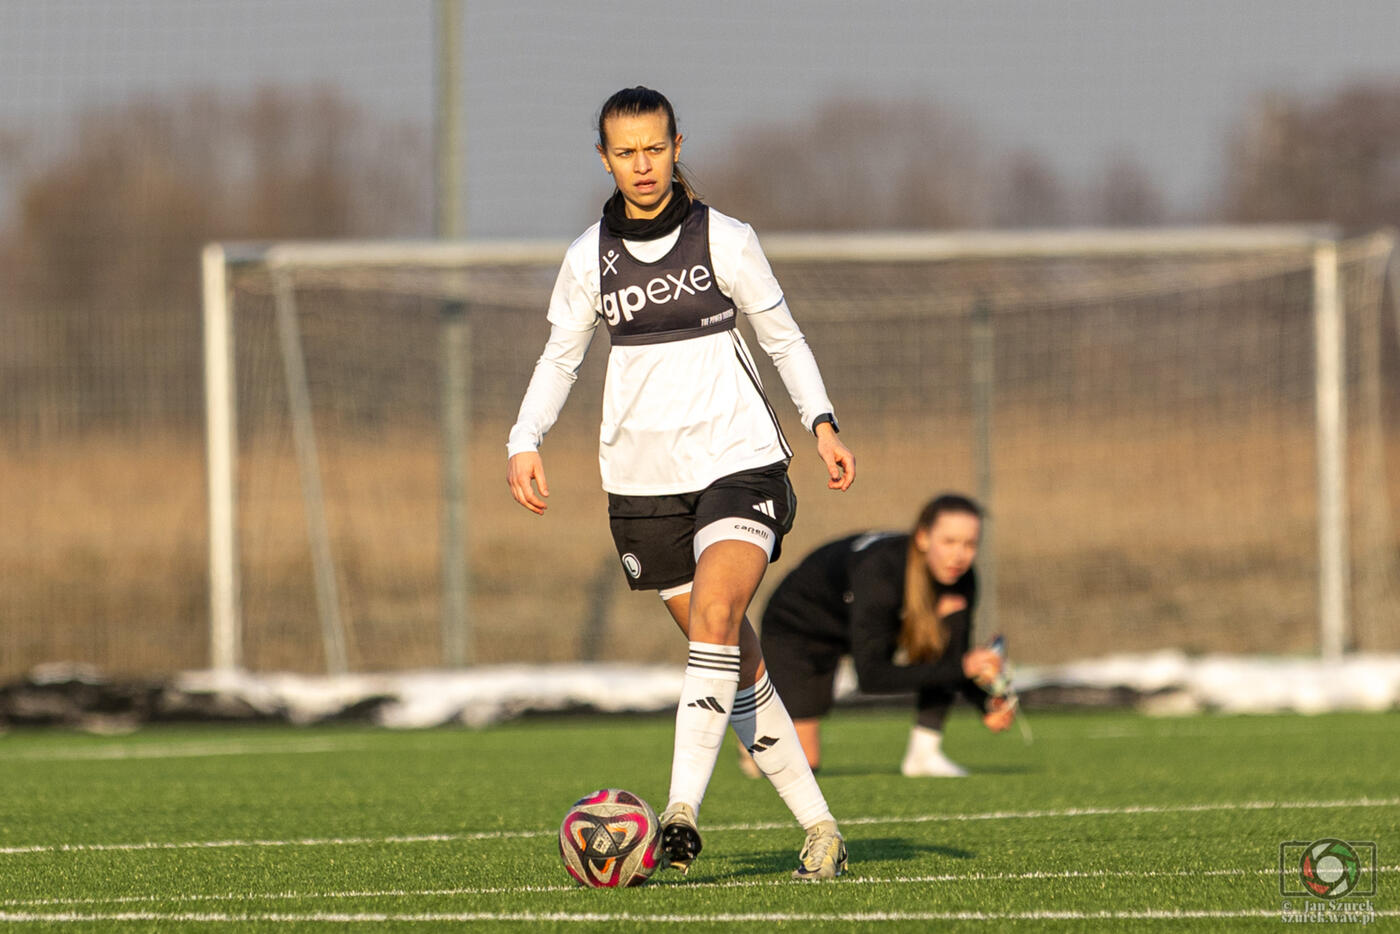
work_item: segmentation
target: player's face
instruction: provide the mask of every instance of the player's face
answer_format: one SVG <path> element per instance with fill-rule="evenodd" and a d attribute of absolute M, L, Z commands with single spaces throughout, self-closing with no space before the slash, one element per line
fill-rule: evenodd
<path fill-rule="evenodd" d="M 624 199 L 627 217 L 641 219 L 655 217 L 668 204 L 672 191 L 673 168 L 680 156 L 682 138 L 679 134 L 673 139 L 667 135 L 668 121 L 664 111 L 635 115 L 614 115 L 604 122 L 605 145 L 597 147 L 606 170 L 611 174 Z"/>
<path fill-rule="evenodd" d="M 979 543 L 981 521 L 975 516 L 967 513 L 953 512 L 944 512 L 937 517 L 932 525 L 917 531 L 915 541 L 917 547 L 924 552 L 928 567 L 935 580 L 944 585 L 952 585 L 967 572 L 975 559 Z"/>

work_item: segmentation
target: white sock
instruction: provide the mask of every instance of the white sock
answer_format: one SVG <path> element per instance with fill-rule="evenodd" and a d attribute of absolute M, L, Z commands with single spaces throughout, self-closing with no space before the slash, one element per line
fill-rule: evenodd
<path fill-rule="evenodd" d="M 802 827 L 806 829 L 821 821 L 834 820 L 808 763 L 789 714 L 765 672 L 754 685 L 737 692 L 730 722 L 738 738 L 750 752 L 759 768 L 770 781 Z"/>
<path fill-rule="evenodd" d="M 905 756 L 901 763 L 901 773 L 907 776 L 932 776 L 959 777 L 967 774 L 964 768 L 946 757 L 941 750 L 942 731 L 915 724 L 911 731 Z"/>
<path fill-rule="evenodd" d="M 942 731 L 919 725 L 915 725 L 911 730 L 910 739 L 910 751 L 918 755 L 941 755 L 941 745 Z"/>
<path fill-rule="evenodd" d="M 733 706 L 739 678 L 740 647 L 691 641 L 677 712 L 669 804 L 686 803 L 698 812 L 717 759 L 718 753 Z"/>

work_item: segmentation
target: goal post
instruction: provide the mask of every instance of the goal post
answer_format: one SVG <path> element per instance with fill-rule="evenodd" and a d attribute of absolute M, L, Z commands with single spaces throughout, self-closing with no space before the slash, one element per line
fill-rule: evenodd
<path fill-rule="evenodd" d="M 857 526 L 903 527 L 932 488 L 968 488 L 990 506 L 980 563 L 987 592 L 978 621 L 988 634 L 997 625 L 1049 658 L 1064 648 L 1032 622 L 1052 608 L 1058 633 L 1076 612 L 1059 602 L 1088 601 L 1097 620 L 1080 637 L 1107 636 L 1098 653 L 1132 645 L 1202 646 L 1201 599 L 1172 589 L 1171 574 L 1201 573 L 1231 607 L 1245 607 L 1308 566 L 1312 583 L 1259 610 L 1299 621 L 1298 598 L 1310 591 L 1312 634 L 1305 649 L 1334 658 L 1353 645 L 1349 520 L 1358 498 L 1389 498 L 1387 471 L 1364 473 L 1376 487 L 1349 491 L 1347 386 L 1358 378 L 1346 322 L 1357 314 L 1380 316 L 1385 289 L 1363 285 L 1393 269 L 1392 238 L 1343 241 L 1329 228 L 1282 226 L 1192 229 L 765 235 L 762 243 L 816 354 L 863 463 L 881 483 L 893 475 L 898 495 L 821 501 L 799 486 L 805 516 L 784 551 Z M 210 550 L 210 665 L 224 670 L 248 666 L 244 613 L 253 598 L 264 631 L 290 631 L 307 612 L 318 618 L 320 664 L 325 668 L 444 664 L 467 657 L 466 635 L 444 623 L 424 636 L 424 608 L 465 602 L 449 571 L 471 568 L 473 637 L 484 615 L 494 628 L 478 659 L 498 659 L 512 643 L 544 658 L 553 625 L 584 624 L 583 612 L 625 619 L 644 614 L 608 581 L 609 545 L 597 514 L 568 511 L 567 500 L 598 507 L 595 447 L 598 346 L 544 450 L 556 499 L 542 527 L 498 507 L 500 463 L 471 467 L 472 452 L 498 452 L 545 334 L 544 309 L 566 243 L 435 241 L 210 244 L 203 257 Z M 453 449 L 466 450 L 465 487 L 480 504 L 462 535 L 440 521 Z M 1249 516 L 1214 516 L 1230 528 L 1228 548 L 1210 549 L 1210 522 L 1181 512 L 1236 509 Z M 465 347 L 430 324 L 445 307 L 473 324 Z M 1143 523 L 1152 547 L 1171 552 L 1157 568 L 1148 547 L 1129 562 L 1113 552 L 1135 550 L 1132 521 Z M 358 512 L 369 490 L 398 512 L 391 527 Z M 1075 526 L 1063 555 L 1034 516 Z M 424 372 L 450 373 L 443 354 L 466 356 L 470 369 L 449 386 Z M 381 571 L 383 558 L 422 549 L 425 557 L 410 570 Z M 416 646 L 402 659 L 374 647 L 388 630 Z M 292 549 L 288 497 L 296 499 L 305 543 Z M 781 383 L 768 371 L 764 384 L 790 426 Z M 241 509 L 237 498 L 252 485 L 273 504 Z M 437 473 L 434 493 L 406 489 L 418 473 Z M 340 447 L 329 467 L 317 457 L 322 432 Z M 1298 421 L 1311 422 L 1311 455 L 1298 453 Z M 1027 567 L 1080 580 L 1028 583 Z M 652 642 L 613 636 L 629 650 L 646 654 Z M 321 486 L 336 488 L 333 516 L 319 500 Z M 248 521 L 260 523 L 256 547 L 241 541 Z M 279 609 L 275 601 L 295 591 L 302 610 Z M 1297 633 L 1279 642 L 1281 652 L 1304 649 Z M 1383 456 L 1390 436 L 1363 439 Z M 1384 562 L 1385 547 L 1368 548 L 1364 560 Z M 761 595 L 782 576 L 781 565 L 768 574 Z M 1120 575 L 1122 594 L 1098 593 Z M 467 439 L 451 433 L 458 418 L 470 427 Z M 310 364 L 271 360 L 309 353 Z M 529 541 L 545 546 L 534 569 Z M 1202 463 L 1183 467 L 1194 443 Z M 1169 625 L 1192 630 L 1172 641 Z M 256 597 L 245 592 L 256 565 Z M 1311 547 L 1296 540 L 1311 525 Z"/>
<path fill-rule="evenodd" d="M 209 619 L 210 667 L 223 672 L 239 668 L 241 637 L 235 507 L 236 445 L 231 300 L 228 279 L 229 252 L 219 244 L 211 244 L 202 249 L 202 291 L 209 541 Z"/>
<path fill-rule="evenodd" d="M 1316 430 L 1318 489 L 1318 550 L 1319 654 L 1325 658 L 1338 658 L 1343 654 L 1347 633 L 1346 585 L 1347 571 L 1348 533 L 1345 506 L 1345 385 L 1344 318 L 1340 287 L 1338 247 L 1334 239 L 1318 241 L 1313 252 Z"/>

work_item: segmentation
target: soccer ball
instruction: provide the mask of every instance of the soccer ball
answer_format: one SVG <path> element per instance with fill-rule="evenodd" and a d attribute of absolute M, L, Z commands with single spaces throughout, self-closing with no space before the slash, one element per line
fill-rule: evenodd
<path fill-rule="evenodd" d="M 637 795 L 618 789 L 602 789 L 585 796 L 574 803 L 565 816 L 559 830 L 559 849 L 565 868 L 576 881 L 590 887 L 636 886 L 644 883 L 660 865 L 661 841 L 657 817 L 649 805 Z"/>

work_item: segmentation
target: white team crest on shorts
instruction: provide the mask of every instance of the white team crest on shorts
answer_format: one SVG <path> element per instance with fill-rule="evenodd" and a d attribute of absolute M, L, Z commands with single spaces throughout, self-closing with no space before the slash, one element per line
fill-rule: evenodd
<path fill-rule="evenodd" d="M 627 574 L 634 580 L 639 579 L 641 572 L 641 567 L 639 559 L 632 553 L 628 553 L 622 556 L 622 564 Z"/>

